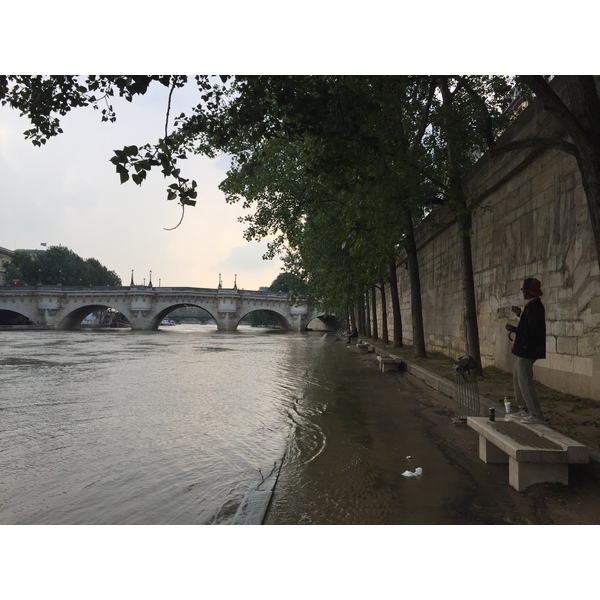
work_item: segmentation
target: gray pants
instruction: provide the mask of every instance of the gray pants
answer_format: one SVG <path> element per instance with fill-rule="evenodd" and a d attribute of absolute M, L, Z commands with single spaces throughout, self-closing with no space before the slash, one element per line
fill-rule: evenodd
<path fill-rule="evenodd" d="M 528 359 L 515 356 L 513 375 L 513 385 L 517 404 L 521 410 L 527 410 L 532 416 L 543 420 L 544 416 L 538 400 L 533 380 L 533 367 L 535 360 Z"/>

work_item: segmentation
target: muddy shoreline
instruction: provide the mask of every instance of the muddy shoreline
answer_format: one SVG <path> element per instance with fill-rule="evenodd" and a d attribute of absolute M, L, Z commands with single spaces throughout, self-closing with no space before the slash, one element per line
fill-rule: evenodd
<path fill-rule="evenodd" d="M 331 360 L 338 361 L 340 380 L 335 383 L 326 411 L 312 413 L 313 424 L 322 430 L 326 438 L 326 449 L 305 464 L 294 460 L 292 450 L 284 463 L 263 523 L 268 525 L 287 524 L 422 524 L 588 524 L 600 524 L 600 509 L 597 502 L 600 491 L 597 464 L 571 465 L 569 487 L 558 484 L 538 484 L 518 493 L 508 485 L 508 465 L 486 465 L 478 458 L 478 435 L 465 424 L 456 420 L 453 401 L 408 372 L 380 374 L 374 354 L 360 355 L 356 349 L 333 343 Z M 408 481 L 401 473 L 417 466 L 422 466 L 425 474 L 417 481 Z"/>

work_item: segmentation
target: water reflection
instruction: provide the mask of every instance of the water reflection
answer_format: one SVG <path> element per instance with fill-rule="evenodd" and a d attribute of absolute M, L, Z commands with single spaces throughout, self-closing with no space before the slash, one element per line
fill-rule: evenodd
<path fill-rule="evenodd" d="M 205 327 L 181 326 L 158 332 L 1 332 L 0 378 L 2 425 L 0 523 L 229 523 L 246 492 L 261 481 L 261 476 L 285 451 L 292 421 L 290 417 L 303 376 L 318 348 L 319 335 L 269 335 L 267 331 L 246 329 L 228 336 Z"/>

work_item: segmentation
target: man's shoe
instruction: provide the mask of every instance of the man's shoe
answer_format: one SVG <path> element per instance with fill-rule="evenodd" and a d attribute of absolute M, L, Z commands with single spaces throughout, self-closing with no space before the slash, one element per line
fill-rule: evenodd
<path fill-rule="evenodd" d="M 521 423 L 532 424 L 540 424 L 544 422 L 544 420 L 537 417 L 535 417 L 531 415 L 528 416 L 521 419 Z"/>
<path fill-rule="evenodd" d="M 522 410 L 517 413 L 516 414 L 517 417 L 527 417 L 529 416 L 529 412 L 526 410 Z"/>

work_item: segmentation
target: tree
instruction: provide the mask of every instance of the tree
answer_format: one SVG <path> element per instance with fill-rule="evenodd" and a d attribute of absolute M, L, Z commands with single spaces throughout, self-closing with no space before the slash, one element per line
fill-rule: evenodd
<path fill-rule="evenodd" d="M 121 285 L 121 280 L 114 271 L 110 271 L 97 260 L 92 258 L 85 260 L 68 248 L 60 246 L 49 246 L 45 251 L 34 252 L 19 250 L 15 251 L 11 265 L 11 278 L 21 279 L 24 284 L 29 285 L 43 284 L 49 285 L 91 286 Z"/>
<path fill-rule="evenodd" d="M 289 242 L 291 230 L 306 216 L 303 212 L 319 193 L 319 210 L 323 210 L 323 197 L 327 196 L 337 203 L 338 229 L 346 233 L 341 242 L 353 259 L 351 278 L 364 282 L 365 288 L 379 281 L 395 244 L 407 239 L 406 250 L 411 255 L 410 268 L 413 296 L 413 334 L 415 354 L 424 357 L 425 351 L 416 250 L 412 233 L 413 212 L 418 212 L 419 200 L 433 193 L 426 192 L 412 164 L 421 150 L 420 142 L 425 129 L 422 105 L 430 90 L 423 86 L 422 78 L 341 77 L 299 78 L 263 78 L 244 80 L 229 113 L 235 115 L 228 123 L 230 134 L 218 137 L 230 140 L 224 148 L 237 159 L 223 186 L 233 202 L 240 197 L 256 200 L 257 206 L 254 214 L 249 217 L 248 236 L 283 233 L 277 243 Z M 274 174 L 281 170 L 282 156 L 289 156 L 290 144 L 303 149 L 294 155 L 296 163 L 285 160 L 290 166 L 283 177 L 275 179 Z M 249 128 L 230 126 L 236 120 L 244 123 L 260 119 L 261 126 Z M 281 207 L 293 197 L 295 214 Z M 260 93 L 261 102 L 252 102 L 248 90 Z M 250 117 L 256 104 L 269 109 Z M 397 297 L 397 290 L 393 285 L 390 292 Z M 398 312 L 395 320 L 397 327 L 401 316 Z M 325 194 L 321 189 L 322 185 L 329 189 Z M 299 183 L 294 191 L 292 182 Z M 394 342 L 401 346 L 401 338 Z M 298 177 L 301 168 L 304 177 Z"/>
<path fill-rule="evenodd" d="M 60 119 L 72 110 L 80 108 L 92 108 L 100 111 L 102 122 L 114 122 L 117 117 L 111 103 L 113 97 L 118 96 L 132 102 L 134 97 L 146 94 L 152 83 L 158 83 L 170 89 L 169 98 L 165 113 L 165 136 L 154 143 L 137 146 L 128 146 L 116 151 L 111 159 L 122 184 L 130 179 L 138 185 L 142 184 L 151 168 L 160 168 L 163 175 L 174 181 L 167 188 L 167 197 L 170 201 L 177 198 L 183 209 L 188 205 L 194 206 L 197 195 L 196 182 L 183 177 L 177 162 L 187 156 L 182 148 L 192 140 L 182 140 L 175 134 L 169 134 L 171 99 L 174 91 L 187 83 L 187 77 L 163 75 L 147 76 L 12 76 L 0 75 L 0 104 L 17 110 L 30 121 L 31 127 L 23 133 L 36 147 L 46 144 L 48 140 L 62 132 Z M 211 86 L 208 76 L 195 76 L 200 95 L 209 93 Z M 177 153 L 172 150 L 175 145 L 180 149 Z"/>
<path fill-rule="evenodd" d="M 590 75 L 581 75 L 565 76 L 558 79 L 563 81 L 566 92 L 562 98 L 555 90 L 556 85 L 540 75 L 523 75 L 518 77 L 518 81 L 526 86 L 535 94 L 544 107 L 558 122 L 569 137 L 569 141 L 559 138 L 527 138 L 504 144 L 493 149 L 492 155 L 534 146 L 555 149 L 566 152 L 575 157 L 581 176 L 583 187 L 586 195 L 598 262 L 600 266 L 600 98 L 596 81 L 597 77 Z"/>
<path fill-rule="evenodd" d="M 295 274 L 286 272 L 282 272 L 273 281 L 269 287 L 270 291 L 277 292 L 295 292 L 296 295 L 301 296 L 306 290 L 305 282 Z"/>
<path fill-rule="evenodd" d="M 480 376 L 483 372 L 480 351 L 471 242 L 472 214 L 476 207 L 472 198 L 466 195 L 463 185 L 463 180 L 468 170 L 486 149 L 495 145 L 495 140 L 507 125 L 510 115 L 506 110 L 511 98 L 511 81 L 505 77 L 457 77 L 439 76 L 433 80 L 439 92 L 439 99 L 436 103 L 432 116 L 432 132 L 428 137 L 431 152 L 434 158 L 431 164 L 435 171 L 432 181 L 437 181 L 447 205 L 457 220 L 461 263 L 461 282 L 463 293 L 464 317 L 466 333 L 466 350 L 474 359 L 477 365 L 476 371 Z"/>

